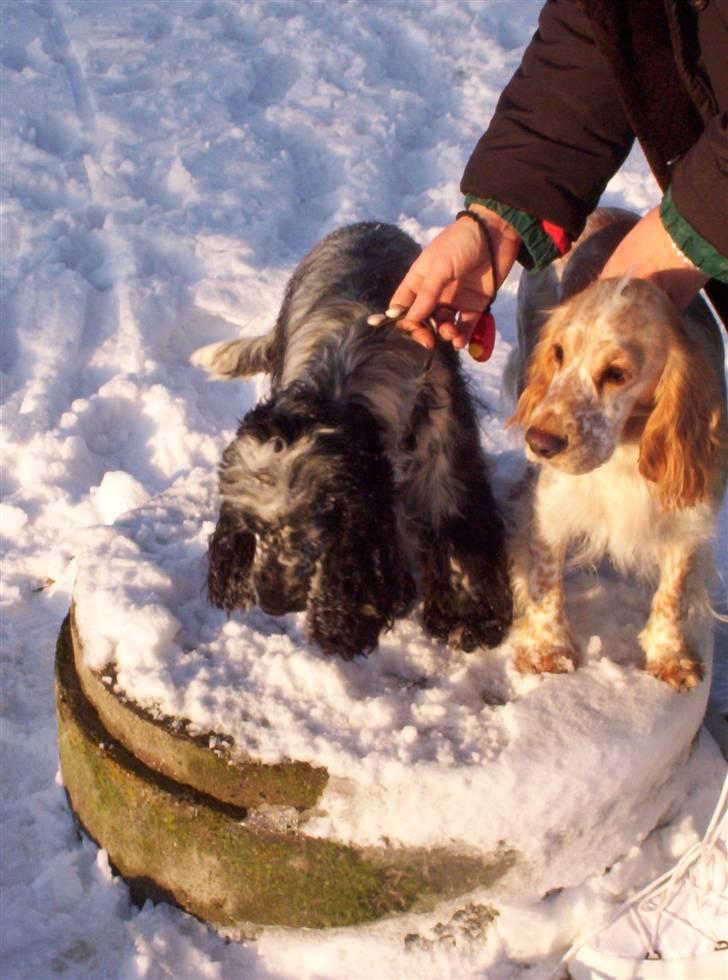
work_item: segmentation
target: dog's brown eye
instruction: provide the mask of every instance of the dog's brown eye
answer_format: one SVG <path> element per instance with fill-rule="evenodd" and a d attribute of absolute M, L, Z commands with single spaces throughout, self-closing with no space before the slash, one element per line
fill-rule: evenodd
<path fill-rule="evenodd" d="M 625 383 L 627 379 L 627 374 L 623 369 L 615 365 L 612 365 L 603 372 L 601 380 L 602 384 L 609 384 L 620 385 Z"/>
<path fill-rule="evenodd" d="M 271 440 L 271 447 L 274 453 L 278 453 L 282 452 L 285 447 L 285 441 L 281 437 L 277 436 Z"/>
<path fill-rule="evenodd" d="M 556 363 L 559 367 L 563 365 L 564 357 L 564 353 L 563 349 L 561 345 L 555 344 L 553 347 L 553 356 Z"/>

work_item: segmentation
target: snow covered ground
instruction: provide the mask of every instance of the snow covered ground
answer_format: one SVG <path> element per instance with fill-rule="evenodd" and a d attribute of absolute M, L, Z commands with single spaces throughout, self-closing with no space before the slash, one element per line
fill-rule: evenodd
<path fill-rule="evenodd" d="M 689 802 L 672 821 L 603 875 L 537 903 L 504 905 L 485 937 L 452 906 L 427 917 L 326 934 L 265 930 L 248 944 L 227 943 L 190 918 L 164 905 L 134 909 L 124 884 L 111 877 L 104 854 L 76 834 L 57 774 L 52 658 L 55 639 L 74 584 L 80 543 L 112 533 L 99 529 L 163 492 L 207 485 L 236 420 L 263 390 L 254 385 L 213 385 L 187 363 L 190 351 L 205 343 L 271 324 L 289 273 L 303 253 L 328 230 L 352 220 L 374 218 L 397 222 L 424 244 L 460 206 L 458 175 L 534 27 L 541 0 L 357 2 L 177 2 L 3 1 L 1 39 L 3 205 L 2 226 L 3 534 L 2 655 L 2 976 L 7 978 L 82 977 L 493 977 L 545 976 L 579 929 L 593 925 L 617 897 L 661 871 L 702 833 L 718 793 L 721 767 L 707 737 L 689 777 Z M 502 369 L 514 337 L 514 283 L 508 284 L 496 305 L 500 338 L 493 360 L 472 370 L 479 391 L 497 406 Z M 607 201 L 644 210 L 658 195 L 641 156 L 635 152 L 608 190 Z M 500 430 L 489 425 L 486 438 L 494 453 L 512 448 Z M 718 563 L 728 573 L 728 533 L 724 509 Z"/>

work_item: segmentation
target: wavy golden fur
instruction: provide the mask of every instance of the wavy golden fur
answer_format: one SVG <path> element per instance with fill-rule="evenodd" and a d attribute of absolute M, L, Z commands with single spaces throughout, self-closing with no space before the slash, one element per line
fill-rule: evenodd
<path fill-rule="evenodd" d="M 686 325 L 666 298 L 657 289 L 642 281 L 614 281 L 598 283 L 557 309 L 548 320 L 530 358 L 526 383 L 511 421 L 526 430 L 543 422 L 546 413 L 554 424 L 559 410 L 568 412 L 575 386 L 560 387 L 558 395 L 549 394 L 556 375 L 570 366 L 557 361 L 554 351 L 564 351 L 564 331 L 574 330 L 574 320 L 580 317 L 588 331 L 601 324 L 602 338 L 591 337 L 591 346 L 573 354 L 588 371 L 588 357 L 608 341 L 614 346 L 610 353 L 612 363 L 619 363 L 627 346 L 640 355 L 639 371 L 629 378 L 629 384 L 600 386 L 595 378 L 594 397 L 616 412 L 620 399 L 625 406 L 619 416 L 622 424 L 615 433 L 615 446 L 621 437 L 634 438 L 636 428 L 642 430 L 639 445 L 639 472 L 654 484 L 664 507 L 678 509 L 692 507 L 710 496 L 720 475 L 726 447 L 726 414 L 722 382 L 701 332 L 705 332 L 705 316 Z M 623 318 L 617 329 L 598 313 L 606 298 L 615 306 L 611 292 L 628 299 L 629 303 L 617 306 L 617 315 Z M 651 325 L 658 327 L 658 336 L 644 336 L 645 314 L 651 317 Z M 556 428 L 571 427 L 573 436 L 574 419 L 562 419 Z M 553 459 L 552 466 L 566 464 L 569 446 L 561 459 Z M 653 387 L 656 363 L 662 368 Z M 633 305 L 642 307 L 641 315 L 634 312 Z M 639 373 L 648 384 L 641 387 Z"/>
<path fill-rule="evenodd" d="M 712 494 L 716 480 L 720 480 L 720 462 L 726 446 L 725 408 L 719 382 L 703 351 L 692 346 L 684 329 L 670 337 L 666 364 L 655 392 L 654 405 L 647 419 L 640 443 L 639 468 L 641 475 L 655 483 L 662 502 L 668 508 L 685 508 L 694 506 Z"/>
<path fill-rule="evenodd" d="M 695 686 L 703 675 L 699 659 L 687 643 L 683 629 L 689 593 L 693 605 L 705 595 L 706 554 L 725 486 L 728 445 L 723 346 L 720 332 L 706 305 L 697 299 L 682 317 L 664 293 L 646 281 L 630 279 L 594 280 L 615 242 L 614 222 L 624 235 L 634 220 L 623 212 L 598 212 L 568 261 L 544 273 L 524 275 L 519 295 L 519 322 L 523 352 L 530 351 L 524 385 L 512 422 L 524 428 L 529 458 L 540 466 L 527 523 L 533 540 L 515 543 L 514 586 L 523 606 L 516 630 L 519 666 L 533 670 L 570 670 L 577 655 L 563 611 L 562 575 L 566 549 L 577 544 L 580 557 L 593 561 L 607 553 L 618 567 L 658 580 L 650 618 L 640 638 L 649 671 L 679 689 Z M 585 277 L 580 250 L 590 275 Z"/>

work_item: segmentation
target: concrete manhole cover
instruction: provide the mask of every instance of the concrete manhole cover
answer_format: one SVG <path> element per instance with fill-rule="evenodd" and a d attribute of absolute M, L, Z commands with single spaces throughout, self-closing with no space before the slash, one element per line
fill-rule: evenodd
<path fill-rule="evenodd" d="M 568 584 L 569 614 L 584 654 L 574 674 L 543 677 L 518 675 L 507 640 L 498 650 L 454 654 L 422 633 L 416 611 L 387 634 L 371 657 L 347 663 L 324 656 L 305 641 L 301 615 L 271 618 L 255 610 L 228 618 L 205 603 L 205 544 L 215 519 L 214 475 L 199 470 L 112 527 L 92 529 L 81 536 L 73 611 L 58 640 L 57 687 L 62 772 L 73 810 L 137 893 L 166 898 L 219 927 L 244 930 L 248 923 L 319 927 L 354 924 L 402 911 L 431 908 L 437 901 L 484 888 L 494 895 L 538 896 L 603 870 L 649 833 L 682 798 L 688 781 L 693 740 L 705 712 L 710 675 L 695 691 L 681 695 L 643 672 L 636 638 L 647 611 L 647 597 L 632 585 L 582 575 Z M 708 621 L 691 622 L 693 641 L 709 662 L 712 641 Z"/>

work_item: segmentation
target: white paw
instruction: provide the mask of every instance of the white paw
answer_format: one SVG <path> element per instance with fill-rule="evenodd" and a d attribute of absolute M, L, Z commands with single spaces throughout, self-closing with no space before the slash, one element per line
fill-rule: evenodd
<path fill-rule="evenodd" d="M 646 670 L 656 678 L 668 684 L 680 692 L 688 691 L 696 687 L 702 680 L 704 676 L 704 669 L 699 657 L 686 646 L 679 654 L 670 654 L 657 658 L 647 659 Z"/>
<path fill-rule="evenodd" d="M 571 638 L 567 629 L 559 625 L 544 631 L 543 626 L 537 627 L 526 619 L 518 621 L 514 628 L 515 666 L 521 673 L 566 673 L 574 671 L 578 658 L 578 653 L 576 645 Z"/>
<path fill-rule="evenodd" d="M 687 691 L 697 686 L 704 677 L 704 669 L 700 658 L 685 641 L 677 627 L 671 624 L 657 627 L 653 624 L 648 624 L 639 637 L 640 644 L 646 655 L 646 670 L 656 678 L 668 684 L 678 691 Z"/>

